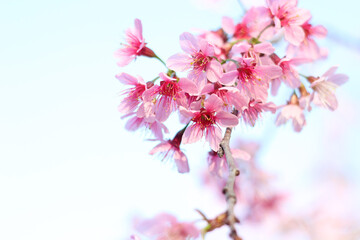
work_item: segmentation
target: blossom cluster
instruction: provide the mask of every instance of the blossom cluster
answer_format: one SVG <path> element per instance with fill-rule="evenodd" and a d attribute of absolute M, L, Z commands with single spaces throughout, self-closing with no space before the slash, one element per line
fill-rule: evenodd
<path fill-rule="evenodd" d="M 196 142 L 203 138 L 208 142 L 212 152 L 217 153 L 223 135 L 222 128 L 238 126 L 240 122 L 253 127 L 265 112 L 277 113 L 275 125 L 281 125 L 292 120 L 294 130 L 300 132 L 306 124 L 304 113 L 310 111 L 314 105 L 334 111 L 338 105 L 335 93 L 336 88 L 346 82 L 348 78 L 346 75 L 336 73 L 337 67 L 332 67 L 320 77 L 301 74 L 298 69 L 300 65 L 311 63 L 327 56 L 327 52 L 318 46 L 315 40 L 326 36 L 327 30 L 321 25 L 312 25 L 310 12 L 297 6 L 297 0 L 267 0 L 265 6 L 253 7 L 248 10 L 239 23 L 228 17 L 223 17 L 220 30 L 212 31 L 205 31 L 198 35 L 185 32 L 180 35 L 180 45 L 183 52 L 170 56 L 165 63 L 147 45 L 142 33 L 142 24 L 139 19 L 135 19 L 135 27 L 126 30 L 126 43 L 115 53 L 119 60 L 118 65 L 124 67 L 137 57 L 144 56 L 160 60 L 166 67 L 165 72 L 157 73 L 159 77 L 147 82 L 141 76 L 135 77 L 126 73 L 117 74 L 116 78 L 128 88 L 122 92 L 123 98 L 119 106 L 119 110 L 127 120 L 126 128 L 132 131 L 142 128 L 149 130 L 160 143 L 151 150 L 150 154 L 160 154 L 165 158 L 173 158 L 179 172 L 184 173 L 190 171 L 186 155 L 181 150 L 182 145 Z M 180 120 L 185 126 L 170 140 L 164 139 L 164 134 L 169 133 L 165 123 L 171 114 L 176 112 L 180 113 Z M 276 96 L 280 85 L 286 85 L 290 90 L 289 99 L 283 104 L 277 105 L 269 100 L 271 94 Z M 278 56 L 275 42 L 282 36 L 286 45 L 286 56 Z M 217 170 L 220 162 L 212 165 Z M 246 154 L 241 157 L 246 160 Z"/>

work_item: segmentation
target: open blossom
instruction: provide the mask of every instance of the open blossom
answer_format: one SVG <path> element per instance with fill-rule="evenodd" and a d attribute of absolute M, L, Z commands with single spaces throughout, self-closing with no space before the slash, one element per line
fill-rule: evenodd
<path fill-rule="evenodd" d="M 348 76 L 344 74 L 335 74 L 338 67 L 335 66 L 331 68 L 319 78 L 315 78 L 311 77 L 308 78 L 311 83 L 311 87 L 314 91 L 312 95 L 313 101 L 315 104 L 323 107 L 333 111 L 337 108 L 338 104 L 337 99 L 335 93 L 336 88 L 348 81 Z"/>
<path fill-rule="evenodd" d="M 305 38 L 304 39 L 300 44 L 299 46 L 295 46 L 290 44 L 287 49 L 287 55 L 305 58 L 309 58 L 313 60 L 314 60 L 328 56 L 326 50 L 320 48 L 317 44 L 313 38 L 314 37 L 320 38 L 324 38 L 327 34 L 327 32 L 326 28 L 321 25 L 313 26 L 311 23 L 310 25 L 309 20 L 300 26 L 303 28 L 305 34 Z"/>
<path fill-rule="evenodd" d="M 136 78 L 130 75 L 125 73 L 120 73 L 122 74 L 116 75 L 116 78 L 122 83 L 127 85 L 131 85 L 134 87 L 122 91 L 122 95 L 125 95 L 125 97 L 121 102 L 118 107 L 118 110 L 126 114 L 129 113 L 134 112 L 138 106 L 142 103 L 142 95 L 144 92 L 148 87 L 149 86 L 153 85 L 151 82 L 147 84 L 145 84 L 144 80 L 140 77 Z"/>
<path fill-rule="evenodd" d="M 261 99 L 265 101 L 267 97 L 267 91 L 269 84 L 270 80 L 278 77 L 282 74 L 282 70 L 279 66 L 273 65 L 258 65 L 255 59 L 251 58 L 237 58 L 240 66 L 234 66 L 234 63 L 232 69 L 224 74 L 219 83 L 226 85 L 232 85 L 237 83 L 237 87 L 240 91 L 248 96 L 248 97 Z"/>
<path fill-rule="evenodd" d="M 125 128 L 129 131 L 135 131 L 141 128 L 149 129 L 151 133 L 158 139 L 163 139 L 163 133 L 169 133 L 169 131 L 165 125 L 155 119 L 155 117 L 151 117 L 147 118 L 143 116 L 139 116 L 139 114 L 135 113 L 130 113 L 126 115 L 121 118 L 125 118 L 130 117 L 127 122 L 125 126 Z"/>
<path fill-rule="evenodd" d="M 304 23 L 311 18 L 311 13 L 307 10 L 297 8 L 297 0 L 267 0 L 267 3 L 276 28 L 284 28 L 285 32 L 285 39 L 295 46 L 299 46 L 302 41 L 304 41 L 305 35 L 304 29 L 300 26 Z"/>
<path fill-rule="evenodd" d="M 180 37 L 180 43 L 181 47 L 185 53 L 179 53 L 172 56 L 167 60 L 167 67 L 176 71 L 181 71 L 179 72 L 190 70 L 188 77 L 196 83 L 199 88 L 203 87 L 207 83 L 207 79 L 212 82 L 216 82 L 222 75 L 223 70 L 221 64 L 216 59 L 212 58 L 215 53 L 214 47 L 205 40 L 200 38 L 196 38 L 196 37 L 189 33 L 185 32 Z"/>
<path fill-rule="evenodd" d="M 206 140 L 208 141 L 212 150 L 217 151 L 222 138 L 222 133 L 221 129 L 219 125 L 226 127 L 235 127 L 238 123 L 238 118 L 234 115 L 228 112 L 222 110 L 224 103 L 219 97 L 214 94 L 212 94 L 209 98 L 205 100 L 203 107 L 196 111 L 194 110 L 190 110 L 180 107 L 180 112 L 181 114 L 190 118 L 192 122 L 186 129 L 182 139 L 182 143 L 185 144 L 193 143 L 198 141 L 205 135 Z"/>
<path fill-rule="evenodd" d="M 180 149 L 180 145 L 182 137 L 184 130 L 180 130 L 172 140 L 165 141 L 161 140 L 161 143 L 156 146 L 151 150 L 149 154 L 153 155 L 157 153 L 162 155 L 162 159 L 164 162 L 164 160 L 169 158 L 173 158 L 177 167 L 179 173 L 184 173 L 189 172 L 189 169 L 188 160 L 186 156 Z"/>
<path fill-rule="evenodd" d="M 191 81 L 185 78 L 176 79 L 170 77 L 163 73 L 160 73 L 159 75 L 161 79 L 160 85 L 155 85 L 150 88 L 143 93 L 143 97 L 145 102 L 155 102 L 153 106 L 156 119 L 161 122 L 163 122 L 168 119 L 169 115 L 175 110 L 176 110 L 178 106 L 182 106 L 186 105 L 187 99 L 185 93 L 192 95 L 198 94 L 197 86 Z"/>
<path fill-rule="evenodd" d="M 179 222 L 175 217 L 167 213 L 163 213 L 156 216 L 155 218 L 147 220 L 139 221 L 135 225 L 136 229 L 143 234 L 157 240 L 188 240 L 197 238 L 199 236 L 200 232 L 193 223 L 185 222 Z"/>
<path fill-rule="evenodd" d="M 156 56 L 154 52 L 150 49 L 146 47 L 145 39 L 143 38 L 142 31 L 142 25 L 140 20 L 139 19 L 135 19 L 134 24 L 135 22 L 135 28 L 131 28 L 127 29 L 126 34 L 126 40 L 127 44 L 122 45 L 125 47 L 119 49 L 115 52 L 115 56 L 119 58 L 118 64 L 121 68 L 122 67 L 127 65 L 138 56 L 156 57 L 154 56 Z"/>
<path fill-rule="evenodd" d="M 298 97 L 294 94 L 293 94 L 289 103 L 283 107 L 276 119 L 276 125 L 278 126 L 284 124 L 289 120 L 291 119 L 293 123 L 293 127 L 296 132 L 300 132 L 305 125 L 306 123 L 305 117 L 303 111 L 303 110 L 299 105 Z"/>
<path fill-rule="evenodd" d="M 251 99 L 248 103 L 248 105 L 242 108 L 240 113 L 244 122 L 252 126 L 254 126 L 256 121 L 260 116 L 261 118 L 261 113 L 265 111 L 269 111 L 273 113 L 277 112 L 276 111 L 276 106 L 273 102 L 264 103 L 260 100 Z"/>

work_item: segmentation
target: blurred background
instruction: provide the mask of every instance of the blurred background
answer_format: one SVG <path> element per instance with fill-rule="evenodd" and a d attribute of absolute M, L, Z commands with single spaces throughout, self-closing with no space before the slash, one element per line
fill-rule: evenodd
<path fill-rule="evenodd" d="M 142 19 L 144 36 L 149 47 L 165 60 L 170 56 L 181 51 L 178 38 L 181 33 L 198 29 L 215 30 L 220 27 L 222 15 L 239 21 L 244 10 L 236 0 L 195 0 L 175 1 L 155 0 L 151 1 L 139 0 L 130 1 L 116 0 L 94 1 L 90 0 L 34 1 L 0 1 L 0 239 L 8 240 L 31 239 L 42 240 L 75 239 L 100 240 L 128 239 L 133 232 L 131 220 L 135 217 L 150 218 L 161 212 L 168 212 L 187 222 L 201 218 L 193 209 L 200 208 L 211 217 L 225 210 L 215 193 L 203 185 L 203 169 L 207 168 L 206 156 L 209 146 L 203 142 L 184 148 L 190 163 L 190 174 L 178 174 L 173 164 L 148 155 L 155 142 L 144 141 L 150 136 L 143 132 L 127 132 L 124 128 L 125 123 L 117 109 L 120 99 L 119 92 L 124 88 L 114 76 L 124 71 L 132 75 L 141 75 L 146 81 L 155 78 L 164 68 L 159 62 L 146 58 L 140 58 L 125 68 L 118 68 L 114 54 L 124 40 L 124 31 L 132 26 L 135 18 Z M 305 74 L 322 75 L 330 66 L 339 65 L 338 72 L 349 75 L 349 81 L 337 91 L 339 108 L 334 112 L 318 108 L 306 115 L 307 124 L 301 133 L 295 133 L 289 123 L 285 126 L 275 128 L 273 115 L 266 115 L 255 128 L 241 127 L 236 129 L 233 142 L 235 147 L 247 142 L 258 143 L 257 162 L 262 169 L 274 176 L 274 187 L 289 194 L 291 199 L 288 209 L 294 216 L 321 211 L 331 215 L 325 222 L 335 218 L 342 231 L 357 231 L 360 226 L 360 147 L 359 103 L 360 73 L 360 20 L 358 15 L 359 3 L 354 1 L 299 0 L 299 6 L 310 10 L 313 16 L 312 23 L 325 25 L 329 32 L 328 38 L 317 42 L 329 50 L 329 58 L 302 69 Z M 263 239 L 256 226 L 241 231 L 245 239 Z M 227 229 L 208 234 L 209 239 L 219 239 L 227 233 Z M 178 125 L 170 123 L 170 138 L 179 130 Z M 243 4 L 249 8 L 255 1 L 244 0 Z M 301 239 L 316 239 L 299 232 Z M 273 101 L 280 104 L 286 101 L 280 96 Z M 265 235 L 271 239 L 279 239 L 277 235 Z M 286 99 L 290 90 L 284 88 Z"/>

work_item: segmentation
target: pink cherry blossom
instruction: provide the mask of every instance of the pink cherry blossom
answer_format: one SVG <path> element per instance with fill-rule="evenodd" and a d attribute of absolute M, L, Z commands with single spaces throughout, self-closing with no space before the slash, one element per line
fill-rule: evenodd
<path fill-rule="evenodd" d="M 248 105 L 243 107 L 241 110 L 241 115 L 244 122 L 252 126 L 254 126 L 257 119 L 261 117 L 261 113 L 264 111 L 269 111 L 273 113 L 273 115 L 276 111 L 276 106 L 273 102 L 264 103 L 260 100 L 251 99 L 248 103 Z"/>
<path fill-rule="evenodd" d="M 200 232 L 193 223 L 185 222 L 179 222 L 175 217 L 167 213 L 163 213 L 158 215 L 153 219 L 138 221 L 135 225 L 136 229 L 143 234 L 157 240 L 183 240 L 194 239 L 199 236 Z"/>
<path fill-rule="evenodd" d="M 212 150 L 217 151 L 222 138 L 222 133 L 221 129 L 219 125 L 226 127 L 235 127 L 238 123 L 238 118 L 234 115 L 228 112 L 222 110 L 224 103 L 219 97 L 213 94 L 204 102 L 204 107 L 202 107 L 196 111 L 186 109 L 180 106 L 180 113 L 186 116 L 191 118 L 192 124 L 187 127 L 185 131 L 184 135 L 182 139 L 182 143 L 185 144 L 193 143 L 198 141 L 205 135 L 206 140 L 208 141 Z"/>
<path fill-rule="evenodd" d="M 297 8 L 297 0 L 267 0 L 267 3 L 276 28 L 284 28 L 285 32 L 285 39 L 295 46 L 299 46 L 299 44 L 303 41 L 305 37 L 305 33 L 301 25 L 311 18 L 311 13 L 307 10 Z"/>
<path fill-rule="evenodd" d="M 156 56 L 154 52 L 150 49 L 146 47 L 145 39 L 143 38 L 142 31 L 142 25 L 140 20 L 139 19 L 135 19 L 134 24 L 135 24 L 135 28 L 129 28 L 126 32 L 126 40 L 127 44 L 124 44 L 124 47 L 117 50 L 115 54 L 115 56 L 119 58 L 118 64 L 121 68 L 122 67 L 127 65 L 138 56 L 156 57 L 154 56 Z"/>
<path fill-rule="evenodd" d="M 180 145 L 184 130 L 180 130 L 176 135 L 174 139 L 165 141 L 161 140 L 161 143 L 156 146 L 151 150 L 149 154 L 152 155 L 158 153 L 162 155 L 162 161 L 167 160 L 165 159 L 173 158 L 177 167 L 179 173 L 184 173 L 189 172 L 189 169 L 188 160 L 186 156 L 180 149 Z"/>
<path fill-rule="evenodd" d="M 333 111 L 337 108 L 338 104 L 337 99 L 335 95 L 335 90 L 341 85 L 348 81 L 348 76 L 344 74 L 335 74 L 338 67 L 332 67 L 325 73 L 319 78 L 315 80 L 314 78 L 307 78 L 312 79 L 311 88 L 315 91 L 312 95 L 313 101 L 315 104 L 330 110 Z"/>
<path fill-rule="evenodd" d="M 134 111 L 142 102 L 142 95 L 147 88 L 151 87 L 152 83 L 145 84 L 144 80 L 140 77 L 136 78 L 130 75 L 125 73 L 120 73 L 122 74 L 116 75 L 116 78 L 122 83 L 128 85 L 132 85 L 133 87 L 125 90 L 120 94 L 125 95 L 125 97 L 121 102 L 118 107 L 118 110 L 123 113 L 127 114 L 128 113 L 134 112 Z"/>
<path fill-rule="evenodd" d="M 304 58 L 309 58 L 313 60 L 316 60 L 321 58 L 325 58 L 327 55 L 327 51 L 323 49 L 320 48 L 315 41 L 313 37 L 322 38 L 323 38 L 327 35 L 327 31 L 326 28 L 320 25 L 314 26 L 310 24 L 308 19 L 308 21 L 301 25 L 305 33 L 305 37 L 303 41 L 301 42 L 299 46 L 295 46 L 290 44 L 287 49 L 287 55 L 290 56 L 294 56 Z"/>
<path fill-rule="evenodd" d="M 129 131 L 135 131 L 141 128 L 144 128 L 151 131 L 152 134 L 158 139 L 163 139 L 163 133 L 169 133 L 169 131 L 165 125 L 155 120 L 155 117 L 148 118 L 144 117 L 140 117 L 135 114 L 137 113 L 131 113 L 121 117 L 124 118 L 129 118 L 125 126 L 125 128 Z"/>
<path fill-rule="evenodd" d="M 282 70 L 279 66 L 273 65 L 258 65 L 254 58 L 238 58 L 239 66 L 233 70 L 226 72 L 220 80 L 220 84 L 221 83 L 228 86 L 237 83 L 237 87 L 240 91 L 248 96 L 248 97 L 256 99 L 256 98 L 261 99 L 265 101 L 267 97 L 267 91 L 269 84 L 270 80 L 278 77 L 282 75 Z"/>
<path fill-rule="evenodd" d="M 207 79 L 212 82 L 216 82 L 222 75 L 223 70 L 221 64 L 216 59 L 212 58 L 215 53 L 214 47 L 205 40 L 203 39 L 198 39 L 190 33 L 184 32 L 180 37 L 180 43 L 181 47 L 185 53 L 179 53 L 172 56 L 167 60 L 167 67 L 176 71 L 181 71 L 179 72 L 190 70 L 188 77 L 196 83 L 199 88 L 201 88 L 207 83 Z"/>
<path fill-rule="evenodd" d="M 289 120 L 291 119 L 293 124 L 293 127 L 296 132 L 300 132 L 305 125 L 306 123 L 305 117 L 303 111 L 303 110 L 299 105 L 298 99 L 296 95 L 294 94 L 293 94 L 289 103 L 283 107 L 276 119 L 276 125 L 278 126 L 284 124 Z"/>
<path fill-rule="evenodd" d="M 168 119 L 169 115 L 180 106 L 185 106 L 187 101 L 185 93 L 192 95 L 198 94 L 197 86 L 191 81 L 185 78 L 175 79 L 177 78 L 172 78 L 163 73 L 158 74 L 162 80 L 159 85 L 156 85 L 150 88 L 143 93 L 143 97 L 145 102 L 155 102 L 154 107 L 155 116 L 158 121 L 163 122 Z"/>

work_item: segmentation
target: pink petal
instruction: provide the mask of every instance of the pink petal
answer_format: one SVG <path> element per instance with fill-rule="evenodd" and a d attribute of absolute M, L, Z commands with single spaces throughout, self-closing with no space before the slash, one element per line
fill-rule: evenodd
<path fill-rule="evenodd" d="M 259 70 L 264 74 L 270 79 L 273 79 L 281 76 L 282 74 L 282 68 L 278 66 L 274 65 L 262 65 L 257 67 L 257 70 Z"/>
<path fill-rule="evenodd" d="M 184 32 L 184 33 L 180 35 L 180 44 L 183 51 L 191 55 L 194 53 L 198 52 L 199 48 L 200 50 L 197 39 L 191 34 L 187 32 Z"/>
<path fill-rule="evenodd" d="M 185 173 L 189 172 L 189 169 L 188 160 L 184 153 L 179 150 L 174 152 L 174 156 L 173 157 L 179 173 Z"/>
<path fill-rule="evenodd" d="M 200 128 L 195 125 L 192 125 L 187 127 L 182 138 L 182 144 L 188 144 L 193 143 L 198 141 L 202 138 L 203 134 L 203 132 Z"/>
<path fill-rule="evenodd" d="M 192 58 L 186 54 L 182 53 L 178 53 L 168 58 L 168 59 L 166 63 L 167 67 L 173 70 L 181 72 L 185 71 L 191 68 L 191 66 Z"/>
<path fill-rule="evenodd" d="M 180 114 L 188 118 L 190 118 L 194 117 L 194 115 L 195 111 L 192 111 L 185 108 L 181 106 L 180 105 L 179 110 Z"/>
<path fill-rule="evenodd" d="M 249 43 L 245 42 L 241 42 L 236 44 L 232 47 L 231 51 L 233 54 L 238 53 L 243 53 L 248 52 L 251 47 L 251 45 Z"/>
<path fill-rule="evenodd" d="M 272 54 L 275 50 L 275 49 L 270 42 L 264 42 L 262 43 L 261 43 L 254 45 L 254 51 L 259 53 L 263 53 L 268 55 Z"/>
<path fill-rule="evenodd" d="M 186 78 L 180 78 L 178 84 L 179 87 L 185 92 L 190 94 L 191 95 L 197 95 L 199 91 L 195 83 L 192 81 Z"/>
<path fill-rule="evenodd" d="M 139 19 L 135 19 L 135 34 L 138 38 L 138 39 L 142 40 L 143 39 L 142 30 L 142 24 L 140 20 Z"/>
<path fill-rule="evenodd" d="M 210 83 L 206 85 L 202 88 L 202 89 L 199 95 L 208 94 L 214 92 L 214 84 Z"/>
<path fill-rule="evenodd" d="M 200 39 L 198 43 L 199 45 L 199 47 L 202 52 L 205 56 L 214 56 L 214 47 L 205 40 L 204 39 Z"/>
<path fill-rule="evenodd" d="M 209 143 L 212 150 L 217 152 L 218 151 L 220 146 L 219 146 L 222 139 L 222 133 L 220 128 L 216 126 L 211 126 L 213 127 L 208 127 L 206 130 L 206 139 Z"/>
<path fill-rule="evenodd" d="M 299 46 L 300 44 L 304 39 L 305 38 L 305 34 L 303 28 L 299 26 L 295 25 L 291 25 L 286 27 L 285 28 L 285 39 L 292 44 L 296 46 Z"/>
<path fill-rule="evenodd" d="M 209 81 L 214 83 L 216 82 L 221 78 L 223 74 L 223 70 L 221 64 L 216 60 L 214 59 L 207 65 L 206 70 L 207 77 Z"/>
<path fill-rule="evenodd" d="M 228 112 L 222 111 L 221 111 L 216 114 L 216 116 L 217 120 L 220 125 L 224 127 L 234 127 L 239 124 L 237 123 L 239 122 L 238 117 Z"/>
<path fill-rule="evenodd" d="M 122 73 L 117 75 L 116 74 L 116 78 L 123 84 L 130 85 L 134 85 L 138 84 L 138 79 L 126 73 Z"/>
<path fill-rule="evenodd" d="M 323 26 L 322 25 L 318 25 L 316 26 L 311 28 L 311 34 L 316 37 L 321 38 L 322 38 L 326 37 L 327 33 L 327 29 Z"/>
<path fill-rule="evenodd" d="M 281 80 L 278 78 L 274 79 L 271 82 L 271 93 L 273 96 L 277 95 L 278 90 L 281 84 Z"/>
<path fill-rule="evenodd" d="M 231 149 L 231 152 L 234 158 L 237 159 L 241 159 L 247 161 L 249 161 L 251 159 L 251 155 L 247 152 L 239 149 Z"/>
<path fill-rule="evenodd" d="M 233 85 L 235 82 L 238 76 L 238 71 L 236 70 L 232 71 L 222 74 L 224 75 L 220 78 L 219 82 L 224 85 Z"/>
<path fill-rule="evenodd" d="M 331 76 L 328 79 L 328 81 L 333 83 L 339 86 L 347 82 L 349 78 L 347 75 L 343 74 L 335 74 Z"/>
<path fill-rule="evenodd" d="M 227 17 L 223 17 L 222 20 L 222 27 L 225 32 L 230 35 L 233 35 L 235 31 L 235 27 L 234 22 L 231 18 Z"/>
<path fill-rule="evenodd" d="M 165 152 L 169 151 L 172 147 L 172 145 L 168 142 L 163 142 L 159 144 L 154 147 L 149 153 L 151 155 L 153 155 L 159 152 Z"/>
<path fill-rule="evenodd" d="M 205 101 L 204 105 L 205 109 L 211 112 L 216 112 L 222 109 L 222 108 L 224 104 L 222 100 L 215 94 L 213 94 Z"/>

